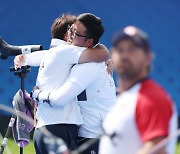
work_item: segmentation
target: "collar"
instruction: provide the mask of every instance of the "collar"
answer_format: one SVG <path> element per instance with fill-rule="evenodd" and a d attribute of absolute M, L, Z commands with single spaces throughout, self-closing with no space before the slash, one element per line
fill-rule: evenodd
<path fill-rule="evenodd" d="M 59 45 L 64 45 L 62 44 L 66 45 L 68 43 L 66 41 L 58 39 L 53 38 L 51 41 L 50 48 L 51 48 L 55 47 Z"/>
<path fill-rule="evenodd" d="M 151 77 L 147 76 L 145 77 L 144 77 L 138 80 L 134 83 L 128 88 L 124 91 L 126 91 L 130 89 L 135 85 L 138 83 L 142 82 L 148 79 L 151 79 L 149 78 Z M 116 91 L 116 95 L 122 94 L 120 92 Z"/>
<path fill-rule="evenodd" d="M 127 89 L 127 90 L 131 88 L 138 83 L 142 82 L 150 78 L 151 77 L 148 76 L 144 77 L 138 80 Z"/>

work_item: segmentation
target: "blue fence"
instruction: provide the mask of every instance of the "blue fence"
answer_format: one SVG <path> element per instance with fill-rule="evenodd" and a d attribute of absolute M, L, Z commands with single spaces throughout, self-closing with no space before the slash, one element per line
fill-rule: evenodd
<path fill-rule="evenodd" d="M 90 12 L 95 14 L 101 18 L 105 27 L 105 33 L 100 42 L 104 44 L 109 48 L 112 34 L 123 27 L 129 25 L 134 25 L 145 30 L 149 35 L 155 57 L 153 70 L 151 76 L 163 86 L 170 94 L 177 105 L 179 114 L 180 114 L 180 69 L 180 41 L 179 37 L 180 31 L 180 1 L 176 0 L 159 0 L 157 1 L 153 0 L 149 1 L 139 0 L 125 0 L 127 1 L 119 0 L 120 1 L 114 0 L 109 1 L 103 0 L 51 0 L 33 0 L 29 1 L 21 0 L 1 0 L 0 5 L 0 35 L 9 43 L 14 45 L 33 44 L 42 44 L 44 48 L 48 48 L 51 37 L 50 34 L 50 27 L 55 18 L 61 14 L 69 12 L 76 15 L 85 12 Z M 12 97 L 20 87 L 20 80 L 11 73 L 9 71 L 9 67 L 13 65 L 13 58 L 9 58 L 6 60 L 0 60 L 0 102 L 9 106 L 11 106 Z M 33 68 L 26 79 L 26 83 L 25 87 L 29 92 L 35 84 L 37 69 Z M 6 113 L 1 110 L 0 114 Z"/>

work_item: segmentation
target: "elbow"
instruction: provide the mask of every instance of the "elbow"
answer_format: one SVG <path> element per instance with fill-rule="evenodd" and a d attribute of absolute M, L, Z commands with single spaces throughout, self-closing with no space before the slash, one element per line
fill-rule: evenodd
<path fill-rule="evenodd" d="M 105 61 L 111 58 L 110 55 L 110 54 L 107 50 L 107 53 L 104 58 L 105 59 L 107 59 Z"/>
<path fill-rule="evenodd" d="M 103 61 L 108 61 L 106 60 L 110 59 L 110 53 L 107 51 L 102 54 L 104 55 L 100 55 L 98 59 L 101 59 Z"/>

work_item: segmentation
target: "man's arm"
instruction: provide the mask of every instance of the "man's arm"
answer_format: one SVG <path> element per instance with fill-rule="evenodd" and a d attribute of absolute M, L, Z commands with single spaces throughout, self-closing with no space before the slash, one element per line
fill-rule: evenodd
<path fill-rule="evenodd" d="M 58 90 L 49 92 L 47 91 L 35 90 L 33 94 L 33 98 L 38 98 L 39 101 L 48 100 L 49 100 L 52 107 L 63 107 L 69 103 L 70 103 L 83 91 L 91 84 L 97 80 L 98 76 L 98 71 L 97 64 L 93 63 L 94 64 L 82 64 L 74 66 L 74 67 L 71 72 L 70 76 L 63 86 L 61 86 Z M 89 70 L 91 70 L 91 72 L 89 75 Z"/>
<path fill-rule="evenodd" d="M 100 44 L 98 45 L 94 48 L 89 48 L 85 49 L 85 50 L 81 55 L 78 62 L 79 64 L 91 62 L 102 62 L 108 60 L 110 58 L 110 54 L 108 50 L 104 45 Z"/>
<path fill-rule="evenodd" d="M 49 92 L 47 91 L 35 90 L 33 93 L 33 99 L 35 100 L 39 100 L 39 102 L 43 102 L 43 101 L 47 100 L 49 101 L 49 105 L 53 107 L 58 108 L 58 107 L 62 108 L 69 103 L 71 103 L 76 97 L 78 95 L 83 91 L 81 87 L 77 84 L 69 81 L 66 81 L 64 85 L 59 88 L 58 90 Z"/>
<path fill-rule="evenodd" d="M 168 97 L 164 99 L 163 97 L 162 101 L 160 96 L 155 99 L 152 94 L 150 99 L 150 95 L 145 95 L 144 97 L 142 93 L 142 96 L 140 96 L 139 100 L 136 106 L 136 123 L 141 140 L 143 142 L 143 146 L 139 150 L 137 154 L 149 154 L 153 147 L 169 135 L 170 124 L 170 120 L 173 112 L 171 104 Z M 157 154 L 166 154 L 165 151 L 165 147 L 168 145 L 164 145 L 166 146 L 160 148 L 157 152 Z"/>
<path fill-rule="evenodd" d="M 47 52 L 46 50 L 41 50 L 43 51 L 39 51 L 28 54 L 24 55 L 26 54 L 22 54 L 15 57 L 14 61 L 14 65 L 16 69 L 19 68 L 20 68 L 25 65 L 36 66 L 40 66 L 41 60 L 42 60 L 44 56 Z"/>

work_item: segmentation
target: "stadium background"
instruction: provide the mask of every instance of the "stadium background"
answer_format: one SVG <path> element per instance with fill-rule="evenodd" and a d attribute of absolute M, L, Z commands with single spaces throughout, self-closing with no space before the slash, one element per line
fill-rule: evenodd
<path fill-rule="evenodd" d="M 105 28 L 105 32 L 100 42 L 104 44 L 109 48 L 112 35 L 118 30 L 127 25 L 134 25 L 143 29 L 149 34 L 151 45 L 152 43 L 152 49 L 155 54 L 155 58 L 151 75 L 159 83 L 168 91 L 177 105 L 179 116 L 180 114 L 180 59 L 180 4 L 180 0 L 153 0 L 149 1 L 141 0 L 110 0 L 112 1 L 104 0 L 37 0 L 31 0 L 27 1 L 23 0 L 0 0 L 0 36 L 10 44 L 14 45 L 37 44 L 43 45 L 44 49 L 48 49 L 51 38 L 50 29 L 52 23 L 54 19 L 63 13 L 71 13 L 77 15 L 84 12 L 90 12 L 98 16 L 102 19 Z M 6 60 L 0 60 L 0 103 L 11 106 L 12 97 L 20 87 L 20 80 L 12 74 L 14 73 L 9 72 L 9 67 L 13 66 L 13 57 L 11 57 Z M 35 81 L 37 72 L 37 68 L 32 68 L 32 72 L 27 75 L 25 88 L 30 91 L 35 84 Z M 7 112 L 0 110 L 0 115 L 8 114 Z"/>

